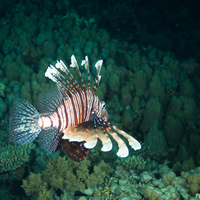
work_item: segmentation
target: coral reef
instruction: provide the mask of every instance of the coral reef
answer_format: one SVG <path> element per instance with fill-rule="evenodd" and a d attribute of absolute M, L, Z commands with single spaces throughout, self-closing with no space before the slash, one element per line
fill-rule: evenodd
<path fill-rule="evenodd" d="M 145 169 L 146 165 L 146 162 L 141 156 L 137 155 L 138 156 L 134 155 L 133 156 L 129 156 L 128 158 L 121 159 L 117 159 L 116 162 L 117 165 L 119 165 L 123 166 L 126 170 L 130 171 L 131 170 L 141 171 Z"/>
<path fill-rule="evenodd" d="M 0 172 L 14 171 L 22 165 L 29 160 L 29 156 L 31 149 L 35 148 L 35 145 L 32 143 L 29 144 L 21 146 L 17 145 L 12 145 L 10 144 L 6 146 L 0 148 Z"/>
<path fill-rule="evenodd" d="M 91 167 L 91 163 L 87 159 L 79 163 L 76 163 L 70 160 L 66 160 L 66 157 L 56 157 L 50 159 L 45 170 L 41 173 L 36 174 L 32 173 L 29 175 L 27 180 L 23 180 L 23 184 L 22 186 L 26 193 L 26 194 L 37 197 L 39 199 L 50 199 L 54 194 L 55 196 L 58 189 L 62 190 L 66 190 L 69 192 L 82 191 L 80 192 L 86 193 L 94 191 L 96 187 L 104 182 L 104 178 L 108 175 L 113 171 L 108 164 L 102 161 L 98 164 L 94 166 L 92 172 L 88 169 Z"/>
<path fill-rule="evenodd" d="M 200 140 L 200 110 L 199 106 L 200 94 L 199 63 L 192 58 L 188 59 L 184 57 L 177 59 L 173 52 L 165 51 L 173 48 L 181 50 L 188 49 L 186 54 L 194 55 L 199 59 L 196 42 L 200 42 L 197 26 L 184 23 L 185 11 L 179 16 L 183 21 L 177 19 L 176 30 L 184 32 L 176 36 L 157 25 L 158 21 L 149 28 L 154 34 L 147 33 L 137 22 L 135 11 L 127 6 L 131 1 L 123 2 L 118 1 L 113 7 L 108 5 L 114 1 L 87 3 L 90 1 L 85 1 L 80 6 L 78 1 L 57 1 L 53 3 L 49 1 L 16 1 L 8 9 L 9 13 L 0 19 L 0 61 L 1 65 L 0 74 L 0 167 L 2 186 L 0 196 L 6 199 L 27 199 L 26 195 L 17 196 L 15 191 L 19 191 L 20 179 L 24 179 L 23 187 L 28 195 L 43 199 L 77 199 L 75 189 L 86 193 L 86 188 L 92 189 L 86 198 L 91 200 L 98 199 L 143 199 L 200 199 L 200 191 L 199 174 L 200 156 L 199 144 Z M 44 77 L 45 70 L 49 64 L 55 64 L 56 60 L 68 58 L 74 53 L 79 63 L 87 53 L 90 59 L 91 65 L 99 59 L 104 59 L 101 76 L 101 83 L 97 91 L 98 97 L 106 102 L 111 122 L 143 142 L 141 152 L 137 155 L 116 161 L 111 151 L 105 155 L 98 152 L 98 148 L 91 152 L 89 156 L 91 164 L 88 160 L 78 165 L 60 157 L 61 151 L 50 155 L 43 152 L 36 147 L 31 158 L 31 165 L 23 165 L 30 157 L 30 146 L 17 146 L 8 144 L 7 138 L 9 113 L 12 102 L 19 97 L 27 98 L 37 108 L 37 100 L 40 93 L 55 86 Z M 111 177 L 104 179 L 108 174 L 102 160 L 111 162 L 116 171 Z M 119 35 L 127 33 L 128 37 L 126 41 L 113 38 L 112 31 Z M 143 4 L 138 12 L 150 17 L 152 13 L 148 11 Z M 101 15 L 87 15 L 96 9 L 103 5 Z M 131 31 L 123 31 L 116 27 L 125 27 L 127 23 Z M 106 24 L 113 31 L 103 29 L 98 23 Z M 164 51 L 149 44 L 150 41 L 160 47 L 165 46 Z M 168 8 L 164 15 L 173 20 L 174 14 L 169 16 Z M 95 68 L 91 68 L 91 81 L 95 75 Z M 136 6 L 141 5 L 143 1 L 132 1 Z M 79 12 L 88 16 L 85 18 L 76 12 L 77 6 Z M 177 38 L 180 45 L 172 44 Z M 82 78 L 87 79 L 87 75 L 85 71 Z M 163 29 L 164 35 L 156 32 Z M 142 41 L 145 46 L 135 44 Z M 185 35 L 188 40 L 183 40 L 181 36 Z M 166 162 L 171 168 L 161 164 Z M 131 10 L 131 23 L 128 17 Z M 192 30 L 188 31 L 187 24 Z M 67 173 L 68 167 L 71 173 Z M 112 13 L 108 12 L 111 7 Z M 28 176 L 30 171 L 34 172 Z M 132 27 L 135 31 L 133 35 Z"/>
<path fill-rule="evenodd" d="M 98 188 L 93 195 L 96 197 L 109 198 L 113 199 L 117 197 L 119 199 L 143 199 L 143 198 L 151 200 L 164 199 L 176 200 L 183 199 L 193 199 L 198 198 L 198 193 L 200 189 L 198 184 L 199 176 L 199 168 L 197 168 L 188 173 L 189 172 L 182 172 L 181 176 L 177 176 L 171 169 L 164 164 L 158 166 L 158 168 L 152 172 L 153 171 L 145 171 L 139 175 L 135 172 L 131 171 L 128 178 L 124 177 L 119 179 L 117 177 L 113 177 L 106 181 L 103 188 Z M 92 199 L 92 197 L 88 199 Z"/>
<path fill-rule="evenodd" d="M 160 130 L 156 127 L 158 126 L 151 126 L 151 127 L 148 132 L 145 138 L 145 143 L 150 149 L 152 154 L 156 155 L 157 156 L 165 156 L 166 154 L 168 145 L 167 144 L 163 131 Z M 154 144 L 156 143 L 157 145 Z M 155 141 L 156 140 L 158 141 Z"/>

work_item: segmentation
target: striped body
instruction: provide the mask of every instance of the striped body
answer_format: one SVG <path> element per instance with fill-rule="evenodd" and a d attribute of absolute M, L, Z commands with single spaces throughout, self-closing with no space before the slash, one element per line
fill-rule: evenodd
<path fill-rule="evenodd" d="M 96 96 L 89 90 L 85 91 L 81 90 L 74 94 L 69 98 L 66 98 L 53 114 L 52 114 L 48 116 L 46 114 L 42 115 L 41 116 L 39 120 L 39 126 L 43 129 L 54 127 L 58 129 L 59 131 L 63 132 L 65 129 L 87 121 L 89 121 L 92 108 L 95 107 L 99 107 L 100 102 L 97 96 Z"/>

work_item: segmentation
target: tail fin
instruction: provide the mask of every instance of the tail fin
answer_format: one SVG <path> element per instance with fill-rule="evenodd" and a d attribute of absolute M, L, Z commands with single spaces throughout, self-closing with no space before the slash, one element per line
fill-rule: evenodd
<path fill-rule="evenodd" d="M 13 105 L 10 116 L 9 127 L 9 140 L 14 143 L 17 144 L 26 144 L 32 142 L 38 135 L 41 131 L 41 129 L 39 126 L 39 121 L 40 115 L 39 113 L 27 100 L 23 99 L 18 99 Z"/>

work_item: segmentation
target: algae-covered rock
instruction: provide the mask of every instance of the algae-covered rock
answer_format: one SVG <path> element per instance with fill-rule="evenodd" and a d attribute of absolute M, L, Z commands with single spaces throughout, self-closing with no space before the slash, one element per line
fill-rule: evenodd
<path fill-rule="evenodd" d="M 174 177 L 171 182 L 171 185 L 175 186 L 176 185 L 181 185 L 186 188 L 187 187 L 187 183 L 185 178 L 178 176 L 179 177 Z"/>
<path fill-rule="evenodd" d="M 190 184 L 189 189 L 192 195 L 196 194 L 200 191 L 200 187 L 199 184 L 195 183 L 191 183 L 193 184 Z"/>
<path fill-rule="evenodd" d="M 195 168 L 197 169 L 192 170 L 189 172 L 183 172 L 182 171 L 181 176 L 187 179 L 187 181 L 189 184 L 196 183 L 200 185 L 200 167 Z"/>
<path fill-rule="evenodd" d="M 170 185 L 172 181 L 176 176 L 176 174 L 170 170 L 168 172 L 164 173 L 163 178 L 162 176 L 162 181 L 163 181 L 165 185 Z"/>
<path fill-rule="evenodd" d="M 141 180 L 140 178 L 141 183 L 146 183 L 146 184 L 153 180 L 153 174 L 150 172 L 146 171 L 142 173 L 141 176 Z"/>
<path fill-rule="evenodd" d="M 161 190 L 152 186 L 149 186 L 145 189 L 144 194 L 145 198 L 149 199 L 150 200 L 155 200 L 159 199 L 159 198 L 162 194 L 162 192 L 160 191 Z"/>

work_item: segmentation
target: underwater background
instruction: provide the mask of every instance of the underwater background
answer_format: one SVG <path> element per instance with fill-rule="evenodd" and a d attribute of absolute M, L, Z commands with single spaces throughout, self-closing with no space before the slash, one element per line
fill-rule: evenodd
<path fill-rule="evenodd" d="M 152 200 L 163 199 L 200 199 L 200 95 L 200 17 L 199 13 L 200 3 L 196 1 L 178 0 L 170 1 L 126 0 L 88 1 L 72 0 L 43 0 L 8 0 L 0 4 L 0 149 L 0 199 L 6 200 L 19 199 L 60 200 L 69 199 L 88 200 L 115 199 L 119 200 L 140 199 L 148 199 Z M 101 74 L 102 78 L 96 94 L 102 100 L 106 102 L 109 117 L 109 121 L 136 138 L 142 144 L 142 149 L 138 151 L 130 149 L 130 154 L 127 158 L 121 159 L 116 156 L 117 147 L 110 152 L 101 152 L 101 143 L 91 150 L 87 159 L 79 163 L 69 160 L 61 150 L 51 154 L 43 152 L 38 146 L 37 142 L 21 146 L 10 143 L 8 139 L 9 125 L 9 114 L 13 101 L 20 97 L 26 99 L 37 108 L 37 100 L 40 93 L 56 86 L 44 76 L 47 66 L 61 59 L 69 66 L 72 53 L 76 56 L 79 63 L 88 55 L 94 80 L 95 72 L 94 64 L 97 60 L 104 59 Z M 88 77 L 83 72 L 83 77 Z"/>

